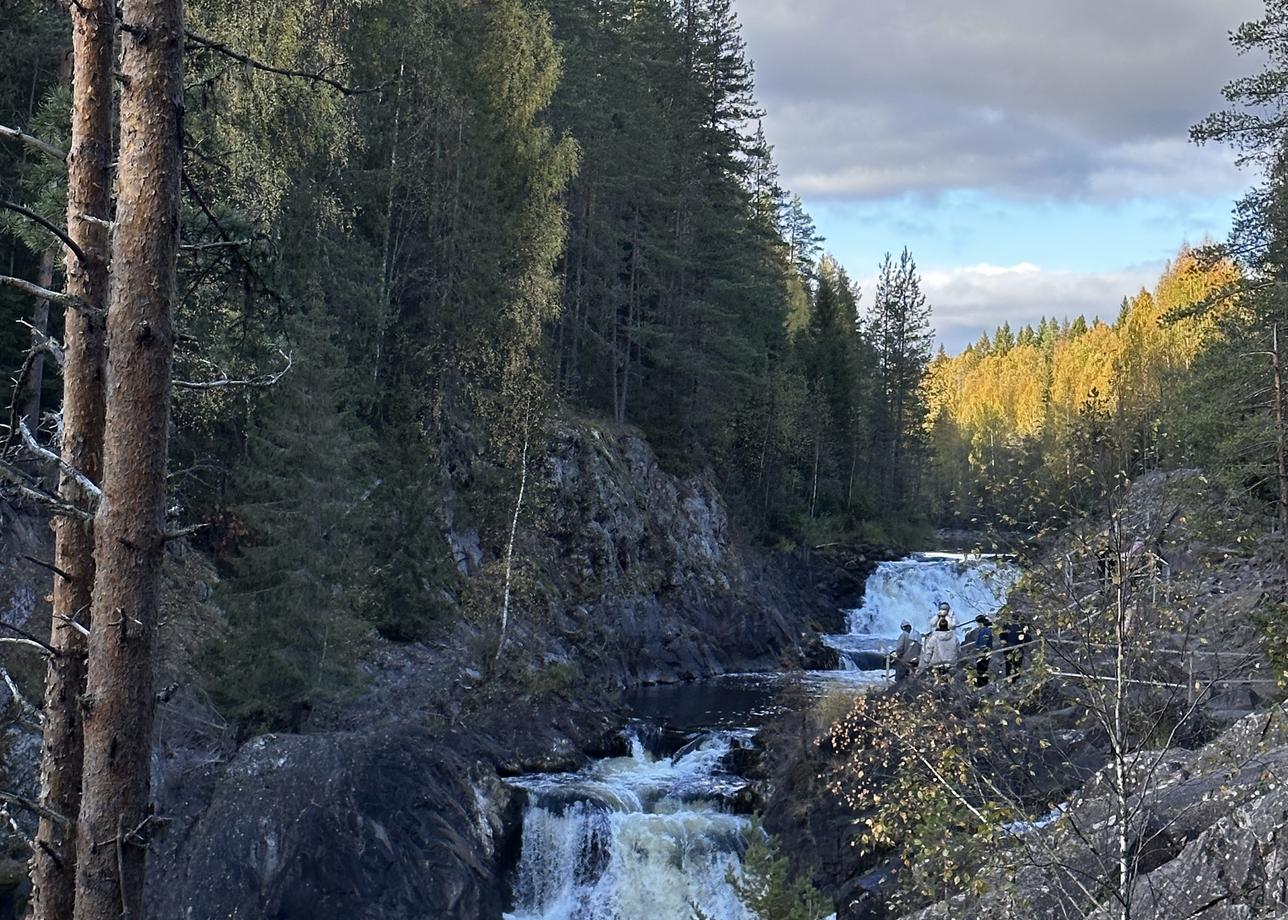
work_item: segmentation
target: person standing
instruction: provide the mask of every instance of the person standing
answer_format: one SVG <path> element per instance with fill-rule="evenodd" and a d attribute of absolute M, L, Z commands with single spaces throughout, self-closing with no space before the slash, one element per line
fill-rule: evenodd
<path fill-rule="evenodd" d="M 895 675 L 896 682 L 906 679 L 917 667 L 921 653 L 921 643 L 914 637 L 911 622 L 904 620 L 901 625 L 901 633 L 898 641 L 890 656 Z"/>
<path fill-rule="evenodd" d="M 1010 681 L 1022 669 L 1024 657 L 1024 648 L 1029 639 L 1028 630 L 1019 620 L 1013 611 L 1008 611 L 1000 633 L 1004 648 L 1005 676 Z"/>
<path fill-rule="evenodd" d="M 923 647 L 920 663 L 920 669 L 930 671 L 938 677 L 947 676 L 951 681 L 956 668 L 959 646 L 950 617 L 942 614 L 936 621 L 934 629 L 927 638 Z"/>
<path fill-rule="evenodd" d="M 947 619 L 949 629 L 955 629 L 957 625 L 956 619 L 948 602 L 942 600 L 938 606 L 937 610 L 931 617 L 928 635 L 934 632 L 938 628 L 938 624 L 941 619 Z"/>
<path fill-rule="evenodd" d="M 989 684 L 994 638 L 991 622 L 987 616 L 980 614 L 976 619 L 977 626 L 973 631 L 971 639 L 977 655 L 975 664 L 976 678 L 976 685 L 981 687 Z"/>

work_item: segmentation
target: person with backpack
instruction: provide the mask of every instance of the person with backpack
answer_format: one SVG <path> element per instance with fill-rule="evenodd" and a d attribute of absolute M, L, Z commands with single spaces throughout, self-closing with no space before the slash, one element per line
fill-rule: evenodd
<path fill-rule="evenodd" d="M 989 684 L 994 638 L 991 622 L 987 616 L 981 614 L 976 617 L 977 626 L 972 632 L 970 639 L 977 654 L 975 666 L 976 676 L 976 685 L 981 687 Z"/>
<path fill-rule="evenodd" d="M 904 680 L 917 668 L 921 653 L 921 643 L 914 637 L 911 622 L 904 620 L 901 625 L 901 632 L 898 642 L 890 655 L 890 659 L 895 675 L 896 682 Z"/>

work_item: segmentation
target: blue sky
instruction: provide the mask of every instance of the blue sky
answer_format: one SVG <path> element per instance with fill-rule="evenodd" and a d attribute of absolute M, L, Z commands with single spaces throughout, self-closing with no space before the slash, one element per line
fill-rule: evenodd
<path fill-rule="evenodd" d="M 1233 204 L 1255 177 L 1237 171 L 1227 151 L 1190 145 L 1188 127 L 1220 104 L 1223 83 L 1258 64 L 1235 56 L 1227 41 L 1228 30 L 1261 12 L 1257 0 L 924 0 L 737 0 L 749 52 L 757 66 L 758 95 L 767 112 L 765 125 L 788 187 L 802 195 L 834 253 L 857 278 L 868 281 L 884 251 L 910 247 L 922 270 L 942 342 L 956 349 L 1004 319 L 1018 325 L 1046 314 L 1115 314 L 1122 298 L 1151 283 L 1181 245 L 1226 237 Z"/>

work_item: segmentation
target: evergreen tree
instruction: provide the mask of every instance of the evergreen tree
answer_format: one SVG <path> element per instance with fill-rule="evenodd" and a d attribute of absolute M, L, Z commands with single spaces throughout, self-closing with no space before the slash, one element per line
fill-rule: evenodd
<path fill-rule="evenodd" d="M 314 316 L 294 323 L 295 368 L 279 384 L 249 423 L 241 472 L 230 499 L 240 538 L 221 600 L 228 616 L 227 633 L 209 661 L 210 687 L 215 700 L 249 732 L 297 728 L 312 706 L 337 697 L 349 684 L 361 629 L 358 613 L 364 561 L 370 559 L 359 538 L 370 499 L 384 483 L 373 477 L 364 488 L 356 470 L 372 476 L 371 446 L 354 406 L 345 403 L 342 351 L 331 343 L 322 317 Z"/>
<path fill-rule="evenodd" d="M 930 324 L 930 313 L 913 257 L 905 247 L 897 263 L 888 253 L 880 268 L 870 320 L 871 333 L 877 356 L 877 368 L 884 400 L 879 423 L 879 435 L 882 440 L 882 483 L 898 506 L 911 498 L 917 480 L 915 462 L 922 443 L 924 412 L 920 396 L 921 382 L 929 365 L 933 335 Z"/>

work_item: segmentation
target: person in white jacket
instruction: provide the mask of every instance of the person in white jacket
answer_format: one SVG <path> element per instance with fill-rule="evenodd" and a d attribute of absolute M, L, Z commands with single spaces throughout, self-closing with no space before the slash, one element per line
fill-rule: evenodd
<path fill-rule="evenodd" d="M 946 675 L 950 678 L 955 674 L 959 645 L 951 620 L 948 616 L 940 616 L 935 624 L 935 628 L 927 637 L 923 645 L 919 669 L 933 672 L 937 675 Z"/>
<path fill-rule="evenodd" d="M 929 624 L 929 631 L 927 635 L 936 630 L 938 623 L 941 618 L 946 618 L 950 629 L 955 629 L 958 625 L 954 614 L 948 602 L 944 601 L 939 604 L 936 612 L 931 616 Z"/>

